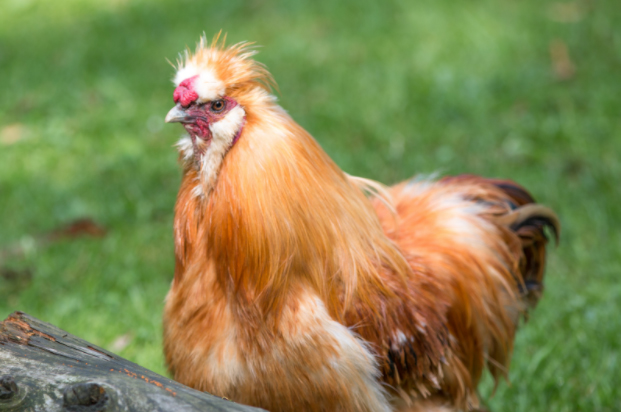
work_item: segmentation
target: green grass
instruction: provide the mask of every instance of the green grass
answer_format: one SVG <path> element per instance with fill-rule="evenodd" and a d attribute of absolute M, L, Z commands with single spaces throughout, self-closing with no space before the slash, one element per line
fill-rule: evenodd
<path fill-rule="evenodd" d="M 279 83 L 281 104 L 314 136 L 346 172 L 392 183 L 420 172 L 467 173 L 512 178 L 527 186 L 539 200 L 557 210 L 564 226 L 560 248 L 550 250 L 546 294 L 527 325 L 518 333 L 510 386 L 502 384 L 489 405 L 495 411 L 621 411 L 621 316 L 621 192 L 617 180 L 621 173 L 621 5 L 612 1 L 573 3 L 504 0 L 342 1 L 323 0 L 314 2 L 113 0 L 97 2 L 80 1 L 4 0 L 0 18 L 0 248 L 22 242 L 27 254 L 0 263 L 7 268 L 32 271 L 32 280 L 0 280 L 0 318 L 21 309 L 108 349 L 117 337 L 129 333 L 133 340 L 120 354 L 148 368 L 165 373 L 161 352 L 161 316 L 163 301 L 173 274 L 172 213 L 180 175 L 172 146 L 182 130 L 162 122 L 172 103 L 171 68 L 165 59 L 173 60 L 186 44 L 192 47 L 203 30 L 210 36 L 223 28 L 231 41 L 252 40 L 264 46 L 258 58 L 268 66 Z M 47 248 L 33 246 L 32 237 L 80 217 L 89 216 L 110 230 L 104 239 L 83 238 L 59 242 Z M 575 69 L 575 75 L 564 82 L 553 74 L 549 45 L 557 39 L 566 44 Z M 492 392 L 489 380 L 482 393 Z"/>

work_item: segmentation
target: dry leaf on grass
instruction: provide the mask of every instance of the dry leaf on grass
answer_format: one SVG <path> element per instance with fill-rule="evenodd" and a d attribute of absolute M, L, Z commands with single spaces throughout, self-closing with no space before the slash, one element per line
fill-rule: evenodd
<path fill-rule="evenodd" d="M 7 267 L 2 266 L 0 269 L 0 277 L 6 280 L 11 282 L 22 281 L 30 281 L 32 278 L 32 271 L 29 269 L 15 269 Z"/>
<path fill-rule="evenodd" d="M 25 137 L 27 133 L 26 127 L 22 124 L 18 123 L 14 123 L 3 127 L 0 131 L 0 143 L 3 145 L 11 145 L 19 141 Z"/>
<path fill-rule="evenodd" d="M 0 259 L 25 255 L 30 251 L 36 248 L 45 247 L 54 242 L 66 239 L 73 239 L 84 236 L 97 237 L 104 237 L 107 232 L 106 228 L 98 224 L 89 218 L 81 218 L 62 225 L 55 229 L 47 233 L 34 237 L 26 236 L 21 241 L 0 249 Z"/>
<path fill-rule="evenodd" d="M 576 71 L 575 66 L 571 58 L 566 44 L 562 40 L 556 39 L 551 42 L 549 47 L 553 73 L 560 80 L 568 80 L 574 77 Z"/>
<path fill-rule="evenodd" d="M 50 241 L 54 241 L 66 238 L 74 238 L 82 236 L 103 237 L 106 233 L 106 229 L 99 225 L 89 218 L 81 218 L 83 219 L 78 219 L 63 225 L 57 228 L 46 235 L 46 239 Z"/>

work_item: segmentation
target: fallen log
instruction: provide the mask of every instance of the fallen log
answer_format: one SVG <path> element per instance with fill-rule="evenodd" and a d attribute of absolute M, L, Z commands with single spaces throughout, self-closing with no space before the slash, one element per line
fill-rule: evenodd
<path fill-rule="evenodd" d="M 205 393 L 195 390 L 155 373 L 49 324 L 21 312 L 15 312 L 0 324 L 0 411 L 49 412 L 112 412 L 131 411 L 192 412 L 196 411 L 221 412 L 259 412 L 263 410 L 242 405 Z"/>

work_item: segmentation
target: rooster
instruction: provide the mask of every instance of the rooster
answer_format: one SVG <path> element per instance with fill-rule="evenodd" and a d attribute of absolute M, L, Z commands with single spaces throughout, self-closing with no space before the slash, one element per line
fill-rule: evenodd
<path fill-rule="evenodd" d="M 538 300 L 542 292 L 547 228 L 558 238 L 559 224 L 554 212 L 536 203 L 527 191 L 514 182 L 466 175 L 437 180 L 416 178 L 388 188 L 370 180 L 351 176 L 341 171 L 306 130 L 296 123 L 277 103 L 271 92 L 275 82 L 264 66 L 253 60 L 254 50 L 247 42 L 228 47 L 216 37 L 211 43 L 202 38 L 194 53 L 186 51 L 179 61 L 174 81 L 174 106 L 164 120 L 181 123 L 188 133 L 177 143 L 183 175 L 175 208 L 174 233 L 176 264 L 174 278 L 164 306 L 164 352 L 169 371 L 176 380 L 193 388 L 271 411 L 475 411 L 480 405 L 477 387 L 486 368 L 497 379 L 506 376 L 518 322 Z"/>

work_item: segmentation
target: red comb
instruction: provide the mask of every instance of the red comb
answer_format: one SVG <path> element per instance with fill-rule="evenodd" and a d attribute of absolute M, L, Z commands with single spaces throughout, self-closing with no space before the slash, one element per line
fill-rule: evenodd
<path fill-rule="evenodd" d="M 181 82 L 175 90 L 173 94 L 173 98 L 175 103 L 179 103 L 184 107 L 189 105 L 193 102 L 198 99 L 198 95 L 194 88 L 194 83 L 199 76 L 198 75 L 188 78 Z"/>

